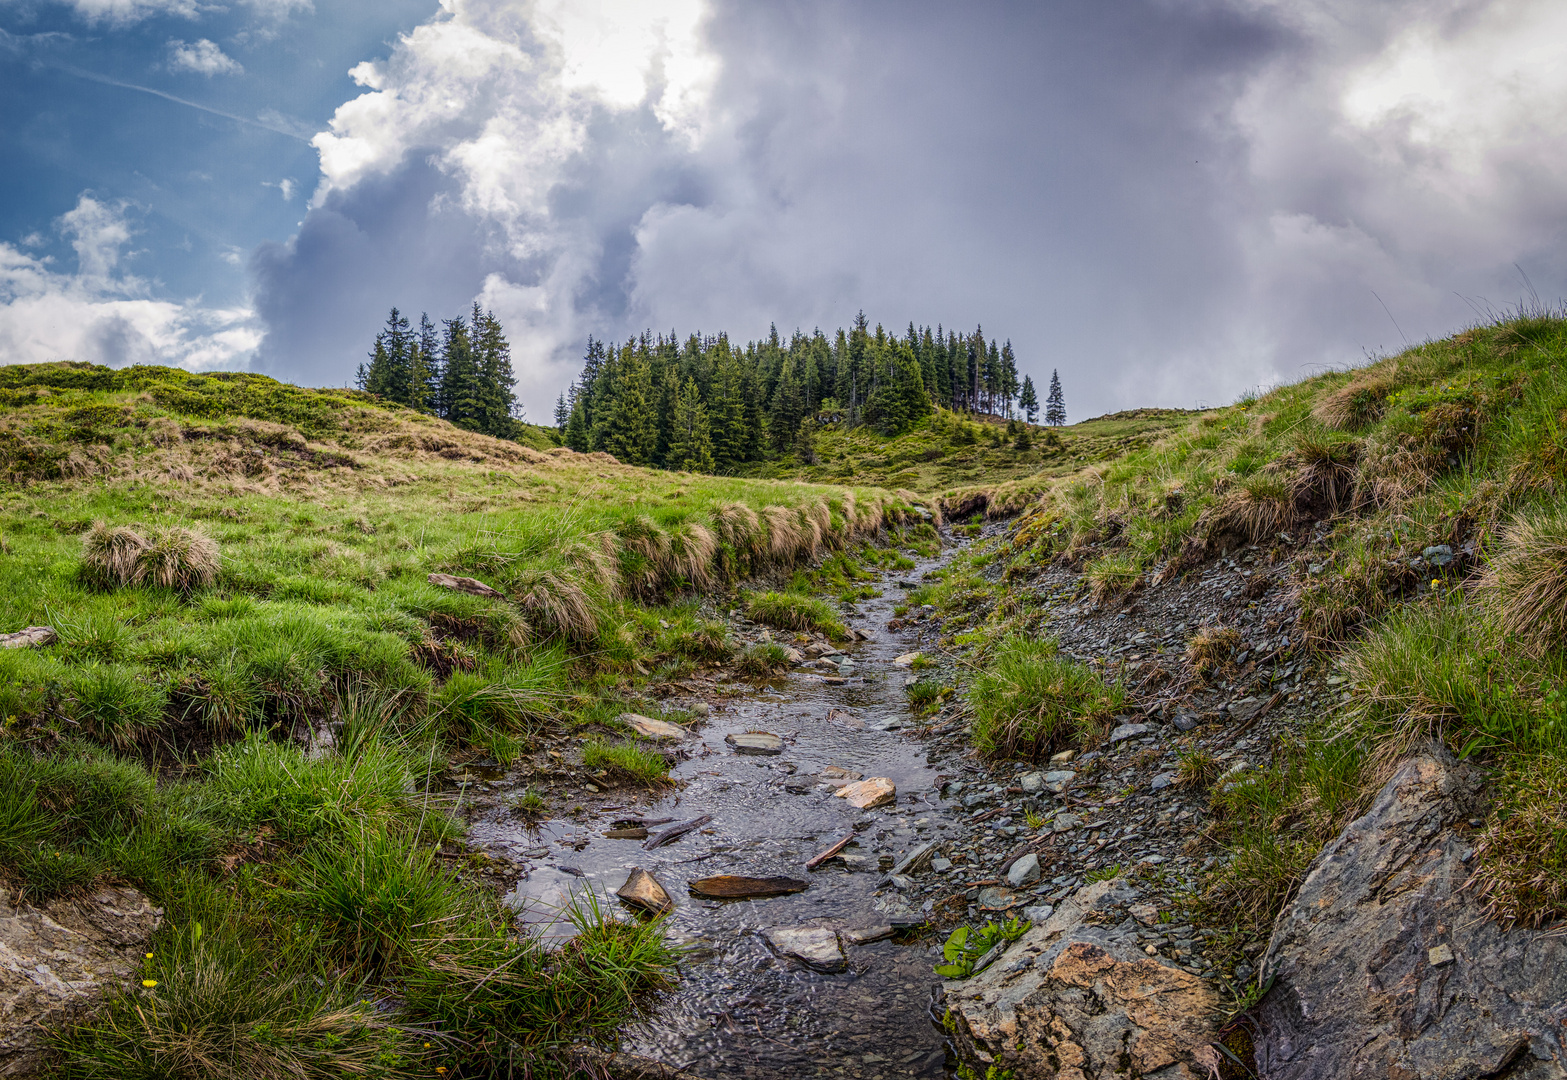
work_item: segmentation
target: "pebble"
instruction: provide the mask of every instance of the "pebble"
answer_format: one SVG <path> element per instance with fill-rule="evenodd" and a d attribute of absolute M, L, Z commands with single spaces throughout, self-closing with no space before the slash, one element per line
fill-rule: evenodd
<path fill-rule="evenodd" d="M 1112 745 L 1133 738 L 1149 734 L 1154 730 L 1151 725 L 1140 723 L 1126 723 L 1115 728 L 1109 736 L 1109 740 Z"/>
<path fill-rule="evenodd" d="M 775 734 L 760 732 L 747 732 L 727 735 L 724 741 L 734 748 L 737 753 L 757 755 L 772 755 L 781 754 L 783 747 L 783 740 Z"/>

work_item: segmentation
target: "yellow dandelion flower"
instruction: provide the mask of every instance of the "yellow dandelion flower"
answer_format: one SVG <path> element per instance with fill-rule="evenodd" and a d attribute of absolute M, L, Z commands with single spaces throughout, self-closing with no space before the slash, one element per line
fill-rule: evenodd
<path fill-rule="evenodd" d="M 155 955 L 151 952 L 145 954 L 145 958 L 150 959 Z"/>
<path fill-rule="evenodd" d="M 141 982 L 143 986 L 150 989 L 155 988 L 158 984 L 157 980 L 150 979 L 146 979 Z"/>
<path fill-rule="evenodd" d="M 423 1043 L 423 1048 L 427 1049 L 431 1048 L 431 1044 L 427 1042 Z"/>

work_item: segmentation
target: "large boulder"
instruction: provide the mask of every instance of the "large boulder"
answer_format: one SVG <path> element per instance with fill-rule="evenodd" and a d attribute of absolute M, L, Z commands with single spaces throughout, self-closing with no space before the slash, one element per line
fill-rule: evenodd
<path fill-rule="evenodd" d="M 1255 1061 L 1266 1080 L 1326 1080 L 1353 1077 L 1441 1080 L 1500 1075 L 1523 1080 L 1567 1077 L 1567 937 L 1529 929 L 1507 930 L 1485 918 L 1472 893 L 1465 890 L 1474 849 L 1464 823 L 1481 810 L 1481 775 L 1436 749 L 1405 761 L 1379 793 L 1374 805 L 1317 856 L 1294 902 L 1278 918 L 1260 976 L 1273 984 L 1259 1006 Z"/>
<path fill-rule="evenodd" d="M 43 1062 L 38 1040 L 44 1028 L 61 1024 L 79 1011 L 90 1007 L 106 990 L 119 987 L 136 976 L 149 939 L 161 922 L 162 912 L 135 889 L 106 887 L 80 900 L 54 902 L 42 908 L 14 906 L 11 893 L 0 887 L 0 1077 L 32 1076 Z"/>
<path fill-rule="evenodd" d="M 1192 1080 L 1210 1075 L 1220 1061 L 1212 1044 L 1218 1001 L 1212 989 L 1198 976 L 1145 955 L 1136 942 L 1137 925 L 1126 911 L 1137 895 L 1120 879 L 1085 886 L 1066 899 L 1046 921 L 1037 924 L 980 973 L 966 980 L 945 982 L 944 991 L 963 1057 L 1013 1070 L 1018 1079 L 1057 1078 L 1064 1080 L 1119 1080 L 1128 1077 Z"/>

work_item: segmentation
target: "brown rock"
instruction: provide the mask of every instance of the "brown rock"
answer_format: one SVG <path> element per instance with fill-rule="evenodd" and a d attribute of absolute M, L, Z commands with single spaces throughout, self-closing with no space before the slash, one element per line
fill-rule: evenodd
<path fill-rule="evenodd" d="M 638 867 L 631 871 L 627 880 L 616 893 L 619 898 L 626 902 L 655 914 L 662 914 L 674 909 L 674 902 L 667 892 L 650 873 Z"/>
<path fill-rule="evenodd" d="M 427 580 L 430 584 L 468 594 L 487 598 L 505 600 L 504 595 L 490 586 L 471 578 L 439 573 L 432 573 L 427 576 Z"/>
<path fill-rule="evenodd" d="M 148 941 L 162 921 L 162 912 L 134 889 L 106 887 L 79 901 L 57 901 L 42 908 L 12 906 L 11 894 L 0 887 L 0 1077 L 19 1077 L 33 1074 L 42 1064 L 38 1040 L 43 1028 L 58 1025 L 92 1004 L 109 988 L 116 988 L 135 978 Z"/>
<path fill-rule="evenodd" d="M 1019 1080 L 1050 1077 L 1097 1080 L 1134 1076 L 1169 1078 L 1204 1078 L 1218 1061 L 1211 1044 L 1218 1003 L 1215 993 L 1197 976 L 1141 955 L 1133 932 L 1118 930 L 1116 920 L 1086 917 L 1102 909 L 1122 905 L 1133 896 L 1122 881 L 1105 881 L 1081 888 L 975 977 L 943 985 L 962 1054 L 970 1060 L 1014 1070 Z"/>
<path fill-rule="evenodd" d="M 773 877 L 761 878 L 732 875 L 720 875 L 690 882 L 688 887 L 692 894 L 703 897 L 727 899 L 755 898 L 790 894 L 805 890 L 810 885 L 806 881 L 784 877 Z"/>
<path fill-rule="evenodd" d="M 886 778 L 872 777 L 855 783 L 847 784 L 834 793 L 835 797 L 844 798 L 848 804 L 859 809 L 869 809 L 896 801 L 896 788 L 892 781 Z"/>
<path fill-rule="evenodd" d="M 1567 937 L 1524 927 L 1508 930 L 1487 919 L 1473 892 L 1463 890 L 1472 870 L 1472 844 L 1459 828 L 1482 810 L 1483 775 L 1437 748 L 1404 762 L 1363 817 L 1353 822 L 1316 857 L 1294 901 L 1278 918 L 1259 976 L 1273 985 L 1257 1009 L 1256 1061 L 1268 1080 L 1313 1080 L 1343 1077 L 1397 1077 L 1401 1080 L 1457 1080 L 1498 1074 L 1522 1080 L 1567 1078 Z"/>

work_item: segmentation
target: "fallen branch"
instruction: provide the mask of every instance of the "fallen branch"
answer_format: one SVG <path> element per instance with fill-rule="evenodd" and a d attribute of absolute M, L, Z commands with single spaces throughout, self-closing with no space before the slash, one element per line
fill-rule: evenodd
<path fill-rule="evenodd" d="M 671 826 L 649 836 L 642 846 L 646 850 L 652 850 L 658 847 L 671 842 L 688 832 L 697 829 L 713 820 L 712 815 L 703 815 L 694 819 Z"/>
<path fill-rule="evenodd" d="M 858 835 L 854 832 L 850 832 L 825 850 L 808 861 L 805 865 L 806 870 L 813 870 L 843 850 Z"/>

